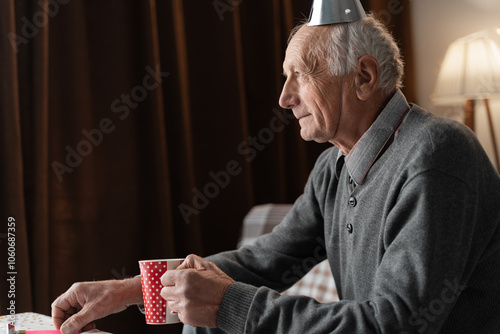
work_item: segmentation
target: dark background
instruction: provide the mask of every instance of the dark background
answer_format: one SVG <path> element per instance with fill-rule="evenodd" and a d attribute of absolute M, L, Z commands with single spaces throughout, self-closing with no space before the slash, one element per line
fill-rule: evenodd
<path fill-rule="evenodd" d="M 316 158 L 329 144 L 306 143 L 300 137 L 297 123 L 284 117 L 278 102 L 283 80 L 281 67 L 289 32 L 295 24 L 308 16 L 312 1 L 300 0 L 133 1 L 111 0 L 0 0 L 0 121 L 1 253 L 2 283 L 6 280 L 7 264 L 6 230 L 8 217 L 15 217 L 16 224 L 16 311 L 50 314 L 50 303 L 77 281 L 127 278 L 138 274 L 138 259 L 183 257 L 192 252 L 204 256 L 236 247 L 243 217 L 253 205 L 265 203 L 292 203 L 300 194 Z M 374 11 L 392 29 L 405 54 L 407 76 L 405 92 L 409 99 L 413 98 L 410 16 L 407 1 L 363 1 L 365 9 Z M 147 333 L 166 332 L 166 327 L 146 326 L 142 315 L 132 306 L 126 311 L 99 321 L 98 328 L 115 333 Z M 7 314 L 7 291 L 3 288 L 0 296 L 1 314 Z M 227 169 L 228 163 L 233 164 L 234 174 L 224 178 L 220 173 Z M 194 203 L 195 189 L 210 196 Z M 179 209 L 180 205 L 194 211 L 186 220 Z M 155 70 L 162 84 L 153 89 Z M 181 326 L 171 325 L 168 332 L 178 332 Z M 212 174 L 219 174 L 219 185 L 215 186 Z"/>

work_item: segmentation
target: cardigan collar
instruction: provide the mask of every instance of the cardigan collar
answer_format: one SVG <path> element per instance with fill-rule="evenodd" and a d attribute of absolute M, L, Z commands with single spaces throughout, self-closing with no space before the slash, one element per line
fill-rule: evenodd
<path fill-rule="evenodd" d="M 372 166 L 390 144 L 396 132 L 402 123 L 405 116 L 411 108 L 402 92 L 398 90 L 370 127 L 362 136 L 354 146 L 344 160 L 350 177 L 357 185 L 361 184 Z M 337 159 L 337 167 L 339 163 L 339 158 L 345 154 L 340 149 Z M 339 168 L 337 168 L 337 178 L 339 176 Z"/>

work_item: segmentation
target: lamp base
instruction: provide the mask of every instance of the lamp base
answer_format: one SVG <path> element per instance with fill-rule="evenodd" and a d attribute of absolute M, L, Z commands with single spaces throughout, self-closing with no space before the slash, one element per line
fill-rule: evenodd
<path fill-rule="evenodd" d="M 494 128 L 490 109 L 489 100 L 485 98 L 484 102 L 485 102 L 487 116 L 489 125 L 489 129 L 491 137 L 495 162 L 497 171 L 500 171 L 500 162 L 495 133 L 495 129 Z M 475 131 L 475 100 L 466 100 L 464 107 L 464 124 L 469 127 L 473 131 Z"/>
<path fill-rule="evenodd" d="M 464 107 L 464 116 L 465 116 L 464 120 L 464 124 L 470 128 L 474 133 L 475 130 L 475 123 L 474 119 L 475 115 L 475 101 L 473 100 L 466 100 Z"/>
<path fill-rule="evenodd" d="M 488 120 L 490 129 L 490 133 L 492 141 L 492 144 L 494 152 L 495 160 L 497 171 L 499 171 L 500 173 L 500 163 L 497 144 L 493 122 L 491 114 L 489 100 L 485 98 L 485 103 Z"/>

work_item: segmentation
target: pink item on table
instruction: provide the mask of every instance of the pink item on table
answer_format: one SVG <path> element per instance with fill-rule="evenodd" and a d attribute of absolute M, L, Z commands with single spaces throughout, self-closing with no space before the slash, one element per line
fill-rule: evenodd
<path fill-rule="evenodd" d="M 60 330 L 22 330 L 18 333 L 21 334 L 61 334 Z M 74 334 L 78 334 L 76 331 Z"/>

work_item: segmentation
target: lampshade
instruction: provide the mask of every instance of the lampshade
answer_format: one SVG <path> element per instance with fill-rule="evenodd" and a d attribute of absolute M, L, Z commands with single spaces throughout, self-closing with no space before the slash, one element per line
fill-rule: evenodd
<path fill-rule="evenodd" d="M 307 25 L 312 26 L 323 25 L 356 21 L 366 17 L 366 14 L 359 0 L 314 0 Z"/>
<path fill-rule="evenodd" d="M 483 99 L 487 98 L 500 97 L 500 50 L 497 44 L 483 32 L 481 32 L 458 39 L 450 45 L 446 53 L 438 78 L 433 97 L 433 102 L 437 105 L 442 105 L 458 103 L 466 100 Z"/>

